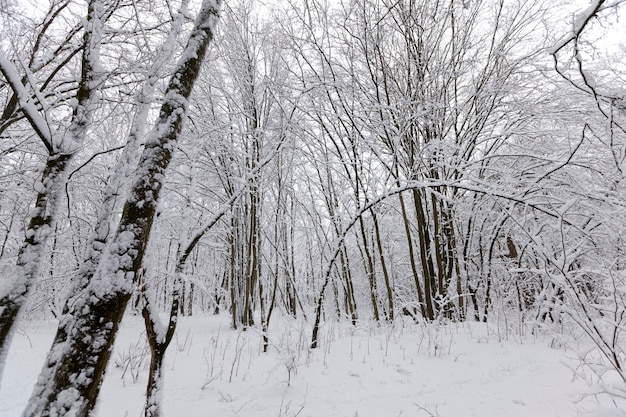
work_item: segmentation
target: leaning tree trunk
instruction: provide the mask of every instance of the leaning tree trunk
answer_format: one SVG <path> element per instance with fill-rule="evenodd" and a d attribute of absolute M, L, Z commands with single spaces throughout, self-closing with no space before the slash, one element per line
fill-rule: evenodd
<path fill-rule="evenodd" d="M 171 160 L 182 125 L 188 98 L 200 71 L 200 67 L 208 46 L 213 37 L 221 0 L 204 0 L 189 39 L 170 81 L 154 128 L 147 140 L 136 171 L 130 195 L 125 204 L 117 231 L 112 239 L 84 296 L 77 299 L 71 310 L 75 320 L 62 322 L 58 332 L 68 335 L 65 340 L 56 339 L 26 410 L 24 417 L 60 415 L 71 415 L 77 417 L 88 417 L 95 405 L 118 327 L 132 293 L 133 283 L 138 275 L 149 239 L 160 193 L 165 177 L 165 171 Z M 71 328 L 63 328 L 70 323 Z"/>
<path fill-rule="evenodd" d="M 85 134 L 90 121 L 92 104 L 99 79 L 97 71 L 100 42 L 100 18 L 102 14 L 102 4 L 96 0 L 91 0 L 88 5 L 87 17 L 82 45 L 83 49 L 80 79 L 75 98 L 77 103 L 73 111 L 72 119 L 66 131 L 53 131 L 47 123 L 50 118 L 48 114 L 40 115 L 37 108 L 41 107 L 45 113 L 48 105 L 40 94 L 35 94 L 39 102 L 35 104 L 28 98 L 32 96 L 17 75 L 15 67 L 0 52 L 0 71 L 11 86 L 25 116 L 48 150 L 48 157 L 41 178 L 34 186 L 38 193 L 25 235 L 25 240 L 20 248 L 15 266 L 8 278 L 9 283 L 0 295 L 0 379 L 15 328 L 40 269 L 43 251 L 54 227 L 57 208 L 58 194 L 67 181 L 70 162 L 82 145 Z"/>
<path fill-rule="evenodd" d="M 34 209 L 26 231 L 26 238 L 19 251 L 18 256 L 9 290 L 0 297 L 0 378 L 6 358 L 19 316 L 27 300 L 28 295 L 37 277 L 40 267 L 40 261 L 47 241 L 54 227 L 54 214 L 56 210 L 57 190 L 67 177 L 66 168 L 71 155 L 54 155 L 49 157 L 41 179 L 42 190 L 38 193 Z"/>

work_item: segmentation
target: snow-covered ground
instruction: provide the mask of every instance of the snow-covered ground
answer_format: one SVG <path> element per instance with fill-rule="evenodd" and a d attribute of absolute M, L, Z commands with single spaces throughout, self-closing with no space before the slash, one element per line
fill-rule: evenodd
<path fill-rule="evenodd" d="M 367 322 L 354 327 L 347 324 L 330 323 L 323 326 L 320 349 L 308 350 L 310 328 L 298 320 L 276 319 L 271 324 L 271 345 L 268 353 L 263 353 L 262 337 L 252 329 L 245 332 L 229 329 L 228 317 L 182 318 L 176 337 L 168 351 L 163 398 L 165 416 L 322 417 L 391 417 L 395 416 L 486 417 L 625 417 L 625 404 L 614 405 L 604 397 L 587 396 L 593 388 L 573 376 L 577 353 L 585 343 L 573 337 L 542 331 L 531 332 L 530 327 L 506 332 L 482 323 L 471 323 L 423 326 L 407 321 L 390 326 Z M 139 317 L 127 317 L 121 328 L 101 395 L 98 414 L 103 417 L 141 417 L 149 354 L 143 338 L 143 323 Z M 26 323 L 14 341 L 0 390 L 0 417 L 19 416 L 29 396 L 56 327 L 55 322 Z"/>

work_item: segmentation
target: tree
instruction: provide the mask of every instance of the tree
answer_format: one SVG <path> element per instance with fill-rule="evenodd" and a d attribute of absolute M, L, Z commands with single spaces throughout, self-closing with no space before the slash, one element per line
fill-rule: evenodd
<path fill-rule="evenodd" d="M 94 407 L 119 323 L 132 293 L 133 284 L 137 279 L 148 242 L 167 168 L 174 152 L 174 145 L 180 135 L 188 99 L 198 75 L 207 48 L 214 36 L 221 1 L 205 0 L 202 4 L 189 38 L 167 87 L 163 103 L 153 129 L 149 134 L 134 174 L 130 194 L 125 203 L 118 227 L 85 290 L 69 309 L 70 316 L 62 321 L 38 383 L 25 413 L 26 417 L 70 413 L 77 416 L 88 416 Z"/>
<path fill-rule="evenodd" d="M 50 103 L 40 89 L 44 89 L 50 78 L 41 87 L 37 84 L 33 69 L 41 40 L 54 20 L 69 3 L 53 4 L 44 19 L 44 23 L 33 48 L 29 65 L 23 67 L 25 75 L 20 77 L 18 68 L 0 51 L 0 70 L 13 92 L 2 118 L 3 131 L 11 122 L 18 106 L 43 144 L 47 152 L 46 162 L 40 178 L 35 184 L 37 195 L 26 232 L 26 237 L 20 248 L 15 266 L 10 273 L 8 283 L 0 294 L 0 376 L 15 327 L 39 271 L 45 244 L 53 231 L 59 196 L 67 179 L 70 161 L 83 145 L 94 109 L 93 102 L 102 78 L 97 69 L 101 39 L 101 21 L 113 10 L 94 0 L 88 3 L 86 23 L 81 47 L 67 51 L 60 50 L 67 53 L 69 58 L 82 49 L 81 69 L 69 126 L 52 127 L 47 122 L 52 119 Z M 61 61 L 57 68 L 62 68 L 68 61 Z M 70 39 L 77 33 L 76 29 L 70 32 Z"/>
<path fill-rule="evenodd" d="M 198 89 L 204 93 L 198 97 L 192 112 L 194 120 L 194 135 L 205 142 L 198 157 L 205 173 L 211 173 L 202 184 L 203 189 L 215 194 L 223 201 L 234 201 L 227 228 L 222 232 L 227 246 L 221 250 L 228 255 L 220 259 L 224 269 L 223 286 L 228 294 L 226 306 L 230 309 L 233 328 L 253 326 L 257 324 L 266 329 L 278 289 L 278 266 L 272 274 L 270 257 L 278 260 L 283 254 L 268 254 L 276 249 L 276 243 L 269 234 L 273 227 L 268 213 L 273 212 L 273 199 L 275 179 L 270 169 L 283 170 L 274 158 L 285 153 L 290 141 L 288 134 L 294 123 L 295 106 L 291 103 L 299 98 L 287 83 L 288 69 L 282 54 L 283 48 L 279 34 L 267 23 L 268 19 L 259 15 L 257 5 L 250 1 L 232 2 L 225 11 L 222 28 L 224 33 L 210 60 L 211 71 L 199 83 Z M 255 323 L 253 313 L 257 307 L 263 310 L 260 323 Z M 278 192 L 282 196 L 282 183 Z"/>
<path fill-rule="evenodd" d="M 569 184 L 579 181 L 587 184 L 588 191 L 583 198 L 574 188 L 563 206 L 561 223 L 553 230 L 560 241 L 552 242 L 539 236 L 535 237 L 537 246 L 543 249 L 540 258 L 545 268 L 548 281 L 558 296 L 547 300 L 550 308 L 566 313 L 587 335 L 595 345 L 599 354 L 599 360 L 584 359 L 583 364 L 597 375 L 599 381 L 604 381 L 607 370 L 615 374 L 620 382 L 619 386 L 611 386 L 603 382 L 603 387 L 609 394 L 626 398 L 626 356 L 623 331 L 626 321 L 625 261 L 623 248 L 623 208 L 626 203 L 626 194 L 623 184 L 626 159 L 626 96 L 624 92 L 624 69 L 613 64 L 606 56 L 608 47 L 602 44 L 608 30 L 596 23 L 618 18 L 624 12 L 623 1 L 609 2 L 602 0 L 595 0 L 574 15 L 568 31 L 549 48 L 555 71 L 566 84 L 560 88 L 569 90 L 571 95 L 586 103 L 586 109 L 591 109 L 580 129 L 580 144 L 590 144 L 585 156 L 594 158 L 593 165 L 585 160 L 577 165 L 585 168 L 580 172 L 573 172 Z M 599 40 L 596 51 L 596 42 L 588 41 L 592 37 Z M 596 60 L 591 58 L 591 53 L 601 58 Z"/>
<path fill-rule="evenodd" d="M 318 184 L 329 183 L 322 193 L 324 198 L 333 198 L 327 215 L 334 222 L 341 222 L 341 210 L 356 212 L 383 190 L 425 181 L 442 184 L 431 188 L 414 187 L 399 195 L 401 219 L 407 244 L 396 244 L 395 249 L 410 259 L 409 273 L 415 289 L 412 298 L 404 298 L 405 305 L 414 307 L 426 319 L 465 317 L 465 286 L 469 276 L 463 276 L 462 217 L 456 210 L 475 192 L 458 190 L 457 183 L 474 184 L 479 193 L 484 186 L 481 170 L 488 170 L 500 147 L 510 136 L 509 132 L 528 123 L 527 114 L 516 109 L 516 90 L 524 76 L 524 69 L 539 52 L 534 46 L 534 19 L 543 12 L 540 4 L 507 5 L 502 2 L 482 1 L 463 3 L 452 1 L 431 2 L 409 0 L 397 2 L 377 1 L 348 1 L 332 7 L 313 0 L 291 5 L 300 36 L 294 39 L 294 47 L 300 55 L 298 68 L 303 88 L 309 90 L 312 103 L 301 111 L 310 117 L 311 131 L 323 150 L 312 158 L 321 162 Z M 393 315 L 395 294 L 375 232 L 368 243 L 368 226 L 380 236 L 381 226 L 396 221 L 372 211 L 369 218 L 359 218 L 362 256 L 374 316 L 380 316 L 377 277 L 384 277 L 387 313 Z M 336 191 L 353 190 L 354 198 Z M 339 238 L 345 229 L 341 226 L 336 234 Z M 350 294 L 351 284 L 343 285 Z M 408 289 L 404 279 L 399 284 Z"/>

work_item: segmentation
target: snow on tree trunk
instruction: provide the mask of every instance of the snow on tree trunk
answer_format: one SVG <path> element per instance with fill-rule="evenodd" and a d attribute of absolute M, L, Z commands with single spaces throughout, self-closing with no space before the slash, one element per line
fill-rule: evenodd
<path fill-rule="evenodd" d="M 98 65 L 100 50 L 102 4 L 97 0 L 91 0 L 88 6 L 81 65 L 81 71 L 72 118 L 67 130 L 52 131 L 48 125 L 49 115 L 40 116 L 37 106 L 41 107 L 45 113 L 48 107 L 42 96 L 36 93 L 37 102 L 33 102 L 28 91 L 20 79 L 16 67 L 0 53 L 0 69 L 17 97 L 22 110 L 49 153 L 41 178 L 35 185 L 37 196 L 35 206 L 31 211 L 25 239 L 19 251 L 17 261 L 0 293 L 0 379 L 15 328 L 27 299 L 39 272 L 42 256 L 46 243 L 54 228 L 58 195 L 67 180 L 69 166 L 73 157 L 81 147 L 90 122 L 95 94 L 99 84 Z"/>
<path fill-rule="evenodd" d="M 66 167 L 71 157 L 70 153 L 65 155 L 55 155 L 48 158 L 39 187 L 39 191 L 34 208 L 31 212 L 31 217 L 26 233 L 25 241 L 20 249 L 14 271 L 0 299 L 0 378 L 2 374 L 2 370 L 19 315 L 27 299 L 28 294 L 37 276 L 39 270 L 41 257 L 47 240 L 53 229 L 53 222 L 59 185 L 63 184 L 67 176 Z"/>
<path fill-rule="evenodd" d="M 115 208 L 117 199 L 126 184 L 127 178 L 131 177 L 138 157 L 138 151 L 144 137 L 148 116 L 154 97 L 155 87 L 159 77 L 159 70 L 174 52 L 177 40 L 182 28 L 184 13 L 187 9 L 189 0 L 185 0 L 182 4 L 167 38 L 156 55 L 155 61 L 147 73 L 145 81 L 136 99 L 137 107 L 126 143 L 121 157 L 116 164 L 103 195 L 93 233 L 90 237 L 89 249 L 77 274 L 77 278 L 73 283 L 73 287 L 69 294 L 79 294 L 87 287 L 94 275 L 111 233 L 111 223 Z M 67 313 L 67 306 L 72 304 L 72 298 L 65 305 L 64 313 Z"/>
<path fill-rule="evenodd" d="M 135 173 L 130 195 L 126 201 L 118 228 L 107 247 L 91 281 L 82 296 L 76 299 L 70 310 L 74 320 L 65 320 L 60 326 L 56 337 L 30 401 L 24 413 L 25 417 L 71 415 L 75 417 L 88 417 L 95 405 L 118 327 L 132 292 L 133 283 L 140 269 L 156 211 L 159 195 L 165 179 L 165 172 L 171 160 L 182 125 L 187 105 L 187 101 L 199 72 L 207 48 L 212 39 L 221 0 L 204 0 L 186 46 L 169 83 L 157 121 L 147 139 Z"/>
<path fill-rule="evenodd" d="M 157 309 L 151 301 L 150 297 L 144 292 L 145 300 L 145 305 L 142 311 L 145 323 L 147 336 L 151 353 L 149 368 L 148 382 L 146 389 L 146 401 L 144 411 L 144 417 L 159 417 L 161 414 L 161 392 L 163 381 L 163 362 L 166 351 L 173 337 L 176 328 L 179 305 L 180 286 L 180 277 L 177 273 L 176 281 L 174 285 L 175 289 L 171 306 L 169 323 L 167 327 L 160 321 Z"/>

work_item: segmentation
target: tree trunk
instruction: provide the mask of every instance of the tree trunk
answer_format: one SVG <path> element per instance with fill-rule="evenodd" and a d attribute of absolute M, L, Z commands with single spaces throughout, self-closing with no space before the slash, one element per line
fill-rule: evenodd
<path fill-rule="evenodd" d="M 393 287 L 390 278 L 386 263 L 381 237 L 379 225 L 377 216 L 373 210 L 371 210 L 374 226 L 375 235 L 379 257 L 381 262 L 381 267 L 387 293 L 388 303 L 388 319 L 392 321 L 394 320 L 394 302 Z"/>
<path fill-rule="evenodd" d="M 380 321 L 380 317 L 378 301 L 378 290 L 374 262 L 370 250 L 362 215 L 359 219 L 359 223 L 362 241 L 363 241 L 363 250 L 365 254 L 365 271 L 368 279 L 370 290 L 370 297 L 372 305 L 374 317 L 374 320 Z"/>
<path fill-rule="evenodd" d="M 356 325 L 358 318 L 357 308 L 350 265 L 346 252 L 346 247 L 342 243 L 342 248 L 340 254 L 340 259 L 341 273 L 343 277 L 346 289 L 345 297 L 346 301 L 346 308 L 352 324 Z"/>
<path fill-rule="evenodd" d="M 119 226 L 104 257 L 100 262 L 95 276 L 83 296 L 77 299 L 71 309 L 74 320 L 64 320 L 61 324 L 41 375 L 25 412 L 24 417 L 67 415 L 86 417 L 90 415 L 95 405 L 118 327 L 132 292 L 133 282 L 137 278 L 149 239 L 160 193 L 165 177 L 165 171 L 171 160 L 182 125 L 188 98 L 200 71 L 200 66 L 213 35 L 220 4 L 220 0 L 204 0 L 186 47 L 169 83 L 156 124 L 146 143 L 136 170 L 130 196 L 125 203 Z"/>
<path fill-rule="evenodd" d="M 236 287 L 238 284 L 237 280 L 238 276 L 236 272 L 237 254 L 237 245 L 235 236 L 236 230 L 236 224 L 237 224 L 234 212 L 231 217 L 230 232 L 228 238 L 230 256 L 229 275 L 229 289 L 231 305 L 231 325 L 232 329 L 236 330 L 238 326 L 238 299 L 237 294 L 238 292 Z"/>
<path fill-rule="evenodd" d="M 398 196 L 400 201 L 401 209 L 407 242 L 411 269 L 414 280 L 421 314 L 423 318 L 427 318 L 428 314 L 425 303 L 424 297 L 419 279 L 419 274 L 417 268 L 415 257 L 413 242 L 409 221 L 403 195 L 399 192 Z"/>
<path fill-rule="evenodd" d="M 256 184 L 251 189 L 250 215 L 249 224 L 247 248 L 247 258 L 245 296 L 244 309 L 244 327 L 254 326 L 254 318 L 253 316 L 255 292 L 259 278 L 258 257 L 258 219 L 257 215 L 258 205 L 258 199 L 257 195 L 258 191 Z"/>
<path fill-rule="evenodd" d="M 16 324 L 32 287 L 36 280 L 40 267 L 40 262 L 45 246 L 54 226 L 54 214 L 56 210 L 58 189 L 61 189 L 67 175 L 66 168 L 72 156 L 71 154 L 62 154 L 49 157 L 43 173 L 41 182 L 43 190 L 38 194 L 33 213 L 26 231 L 26 238 L 19 251 L 15 269 L 15 275 L 8 292 L 0 298 L 0 378 L 2 374 L 2 370 L 15 329 Z"/>
<path fill-rule="evenodd" d="M 151 352 L 151 358 L 149 372 L 149 378 L 146 391 L 146 404 L 144 410 L 144 417 L 160 417 L 162 413 L 160 405 L 161 401 L 163 374 L 162 374 L 164 351 L 160 351 L 160 347 L 152 344 L 150 344 Z"/>
<path fill-rule="evenodd" d="M 157 308 L 152 303 L 150 298 L 147 293 L 147 285 L 142 286 L 142 293 L 145 303 L 142 313 L 145 325 L 147 338 L 151 353 L 149 369 L 148 381 L 146 389 L 146 400 L 144 410 L 144 417 L 161 417 L 161 403 L 163 380 L 163 362 L 165 354 L 175 333 L 178 321 L 178 316 L 181 299 L 181 294 L 184 284 L 182 278 L 182 274 L 189 252 L 187 251 L 179 256 L 175 273 L 173 286 L 169 320 L 166 328 L 160 321 Z"/>
<path fill-rule="evenodd" d="M 39 272 L 43 250 L 54 226 L 56 214 L 58 194 L 67 182 L 69 164 L 77 151 L 82 145 L 92 115 L 91 102 L 95 95 L 98 79 L 96 69 L 100 46 L 100 19 L 103 12 L 101 3 L 96 0 L 91 0 L 88 5 L 85 33 L 83 36 L 80 80 L 76 94 L 76 105 L 73 111 L 72 120 L 66 131 L 52 132 L 48 124 L 49 114 L 39 115 L 37 108 L 29 99 L 31 92 L 27 91 L 22 81 L 16 78 L 17 72 L 13 65 L 0 52 L 0 70 L 13 90 L 26 117 L 48 151 L 48 157 L 41 178 L 34 186 L 38 193 L 26 233 L 26 237 L 19 251 L 14 271 L 9 277 L 9 283 L 0 295 L 0 380 L 2 375 L 7 353 L 20 315 Z M 40 101 L 37 105 L 46 111 L 48 104 Z M 41 101 L 42 96 L 36 95 Z"/>
<path fill-rule="evenodd" d="M 424 283 L 424 287 L 427 315 L 428 320 L 434 320 L 436 311 L 433 304 L 433 300 L 436 290 L 436 283 L 434 275 L 434 268 L 430 252 L 430 239 L 428 231 L 428 226 L 423 208 L 420 193 L 415 189 L 412 191 L 414 204 L 416 211 L 416 218 L 418 225 L 418 231 L 420 247 L 420 254 Z"/>

